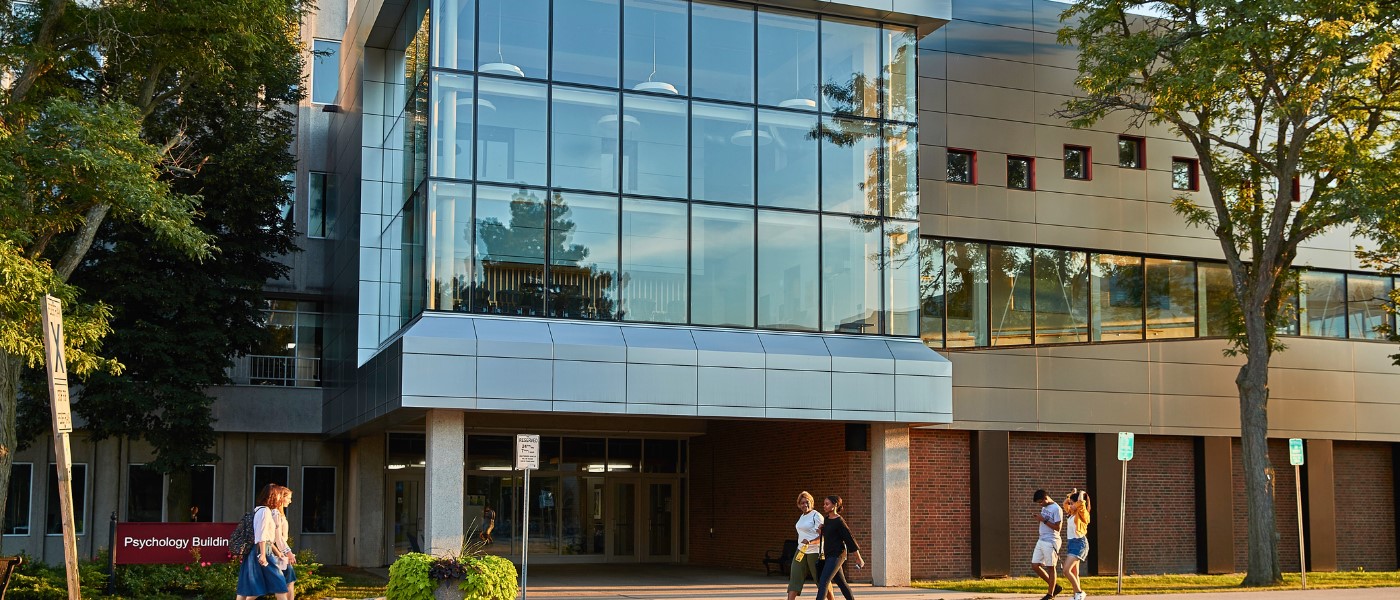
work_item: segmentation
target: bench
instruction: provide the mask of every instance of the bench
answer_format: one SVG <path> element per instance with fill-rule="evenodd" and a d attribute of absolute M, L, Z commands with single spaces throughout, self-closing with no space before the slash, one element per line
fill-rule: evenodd
<path fill-rule="evenodd" d="M 767 575 L 773 574 L 773 568 L 776 567 L 779 573 L 785 575 L 789 574 L 790 567 L 797 550 L 797 540 L 784 540 L 781 551 L 777 551 L 779 556 L 774 556 L 775 550 L 770 549 L 765 551 L 765 555 L 762 560 Z"/>
<path fill-rule="evenodd" d="M 3 600 L 11 577 L 13 573 L 24 561 L 23 556 L 12 556 L 8 557 L 0 557 L 0 600 Z"/>

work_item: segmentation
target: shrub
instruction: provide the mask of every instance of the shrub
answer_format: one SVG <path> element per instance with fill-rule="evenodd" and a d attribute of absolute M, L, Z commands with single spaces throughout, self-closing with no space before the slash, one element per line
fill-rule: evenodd
<path fill-rule="evenodd" d="M 390 579 L 386 592 L 387 600 L 433 600 L 435 590 L 442 582 L 449 581 L 455 582 L 467 600 L 512 600 L 517 597 L 519 592 L 516 569 L 510 561 L 501 557 L 483 554 L 460 556 L 435 557 L 420 553 L 410 553 L 401 556 L 390 566 Z"/>
<path fill-rule="evenodd" d="M 407 553 L 400 556 L 390 567 L 390 576 L 386 591 L 387 600 L 433 600 L 433 591 L 437 584 L 430 576 L 432 557 L 421 553 Z"/>
<path fill-rule="evenodd" d="M 516 598 L 519 593 L 517 572 L 513 564 L 503 557 L 491 555 L 480 555 L 466 559 L 470 571 L 459 586 L 466 594 L 466 598 L 477 600 L 510 600 Z"/>

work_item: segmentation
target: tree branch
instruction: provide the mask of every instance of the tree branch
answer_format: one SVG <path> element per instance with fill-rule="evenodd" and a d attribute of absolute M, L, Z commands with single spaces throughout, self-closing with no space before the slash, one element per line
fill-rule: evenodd
<path fill-rule="evenodd" d="M 67 6 L 66 0 L 50 0 L 38 33 L 31 47 L 35 54 L 16 78 L 10 96 L 10 104 L 16 104 L 22 101 L 40 76 L 51 68 L 50 58 L 43 55 L 52 50 L 54 31 Z"/>
<path fill-rule="evenodd" d="M 72 241 L 57 267 L 56 272 L 63 281 L 67 281 L 89 250 L 100 226 L 110 208 L 110 204 L 102 203 L 90 208 L 85 215 L 83 226 L 79 231 L 76 238 Z"/>

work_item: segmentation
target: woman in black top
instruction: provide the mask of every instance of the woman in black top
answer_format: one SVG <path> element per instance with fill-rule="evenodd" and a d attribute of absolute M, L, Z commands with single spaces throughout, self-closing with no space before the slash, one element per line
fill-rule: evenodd
<path fill-rule="evenodd" d="M 829 516 L 822 527 L 822 546 L 825 559 L 821 572 L 816 598 L 826 598 L 833 582 L 840 588 L 846 600 L 854 600 L 854 596 L 844 576 L 842 568 L 850 551 L 857 560 L 857 568 L 864 568 L 865 562 L 860 554 L 860 550 L 844 520 L 838 513 L 842 506 L 842 499 L 838 496 L 827 496 L 823 501 L 824 512 Z"/>

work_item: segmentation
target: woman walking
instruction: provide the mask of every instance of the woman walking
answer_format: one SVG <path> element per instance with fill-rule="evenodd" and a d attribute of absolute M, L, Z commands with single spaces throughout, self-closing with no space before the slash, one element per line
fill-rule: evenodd
<path fill-rule="evenodd" d="M 788 587 L 787 600 L 794 600 L 802 591 L 806 578 L 809 574 L 815 583 L 820 582 L 821 531 L 824 521 L 820 513 L 813 508 L 814 498 L 809 492 L 802 491 L 797 498 L 797 505 L 801 513 L 796 523 L 796 530 L 799 544 L 790 567 L 790 579 Z"/>
<path fill-rule="evenodd" d="M 279 600 L 292 600 L 296 575 L 292 564 L 295 559 L 286 542 L 288 530 L 284 509 L 291 501 L 291 492 L 288 488 L 275 484 L 266 484 L 259 493 L 253 520 L 254 548 L 245 558 L 239 572 L 236 591 L 238 600 L 254 600 L 262 595 L 273 594 Z"/>
<path fill-rule="evenodd" d="M 842 569 L 848 558 L 848 553 L 853 554 L 857 561 L 857 568 L 864 568 L 865 562 L 861 556 L 859 547 L 839 512 L 842 508 L 842 500 L 839 496 L 833 495 L 823 499 L 823 508 L 827 515 L 826 520 L 822 528 L 822 547 L 825 560 L 818 583 L 816 598 L 820 600 L 828 595 L 833 582 L 839 587 L 846 600 L 854 600 L 854 596 L 844 576 Z"/>
<path fill-rule="evenodd" d="M 1069 494 L 1064 504 L 1066 532 L 1066 557 L 1063 570 L 1073 589 L 1073 600 L 1083 600 L 1087 596 L 1080 585 L 1079 566 L 1082 561 L 1087 560 L 1089 549 L 1087 530 L 1090 520 L 1091 503 L 1087 492 L 1075 489 Z"/>

